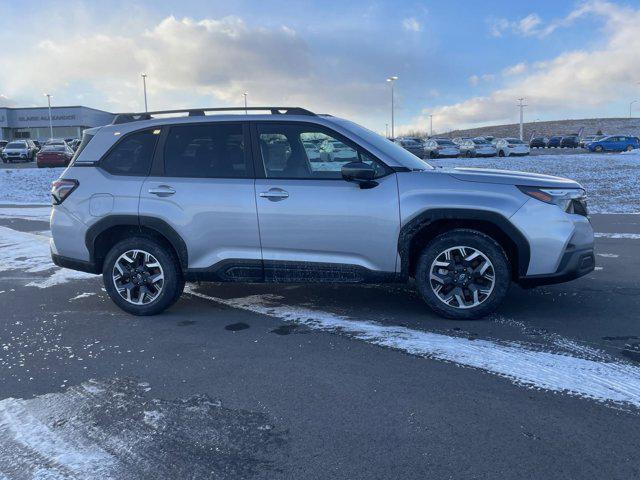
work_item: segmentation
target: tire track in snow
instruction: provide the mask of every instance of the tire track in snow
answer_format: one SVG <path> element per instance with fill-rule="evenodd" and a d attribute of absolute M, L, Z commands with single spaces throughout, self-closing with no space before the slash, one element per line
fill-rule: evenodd
<path fill-rule="evenodd" d="M 478 369 L 503 377 L 520 386 L 564 393 L 605 403 L 640 407 L 640 368 L 630 364 L 614 361 L 603 361 L 592 348 L 582 351 L 592 358 L 531 349 L 519 342 L 503 342 L 455 337 L 397 326 L 390 326 L 370 321 L 356 320 L 319 310 L 280 304 L 283 297 L 268 294 L 226 299 L 210 296 L 196 291 L 190 284 L 185 291 L 194 296 L 228 306 L 278 318 L 286 321 L 304 325 L 315 330 L 340 334 L 376 345 L 399 350 L 409 354 L 440 360 Z M 576 352 L 580 351 L 579 346 L 564 344 Z"/>

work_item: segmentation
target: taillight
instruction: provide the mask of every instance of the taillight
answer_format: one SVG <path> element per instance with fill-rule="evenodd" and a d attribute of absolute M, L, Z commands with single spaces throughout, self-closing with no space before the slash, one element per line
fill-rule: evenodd
<path fill-rule="evenodd" d="M 79 184 L 78 180 L 72 179 L 60 179 L 52 182 L 51 196 L 52 194 L 52 201 L 54 205 L 59 205 L 77 188 Z"/>

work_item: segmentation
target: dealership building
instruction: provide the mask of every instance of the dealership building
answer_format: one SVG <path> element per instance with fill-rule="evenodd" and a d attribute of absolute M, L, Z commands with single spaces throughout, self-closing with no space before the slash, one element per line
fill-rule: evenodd
<path fill-rule="evenodd" d="M 62 107 L 51 107 L 51 120 L 48 107 L 38 107 L 18 108 L 0 107 L 0 140 L 8 140 L 30 138 L 36 140 L 45 140 L 49 138 L 80 138 L 84 129 L 103 125 L 111 123 L 116 115 L 112 113 L 82 106 L 66 106 Z M 49 132 L 52 125 L 53 135 Z"/>

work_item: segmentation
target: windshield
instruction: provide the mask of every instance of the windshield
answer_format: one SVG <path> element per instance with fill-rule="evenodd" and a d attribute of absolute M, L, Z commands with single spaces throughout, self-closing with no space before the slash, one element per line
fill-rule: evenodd
<path fill-rule="evenodd" d="M 516 139 L 509 139 L 507 140 L 509 144 L 523 144 L 524 142 L 520 140 Z"/>
<path fill-rule="evenodd" d="M 7 144 L 6 148 L 11 149 L 13 148 L 18 149 L 26 148 L 26 144 L 22 142 L 9 142 L 11 143 Z"/>
<path fill-rule="evenodd" d="M 342 126 L 368 142 L 386 155 L 397 160 L 402 165 L 413 170 L 433 169 L 433 167 L 416 156 L 403 148 L 399 145 L 368 129 L 348 120 L 340 119 L 333 119 Z"/>
<path fill-rule="evenodd" d="M 62 145 L 46 145 L 42 150 L 43 152 L 50 151 L 62 152 L 66 151 L 66 147 Z"/>
<path fill-rule="evenodd" d="M 477 145 L 489 145 L 489 142 L 485 141 L 487 140 L 482 140 L 476 139 L 472 141 Z"/>
<path fill-rule="evenodd" d="M 438 145 L 451 146 L 455 146 L 455 145 L 452 141 L 448 140 L 436 140 L 436 142 Z"/>

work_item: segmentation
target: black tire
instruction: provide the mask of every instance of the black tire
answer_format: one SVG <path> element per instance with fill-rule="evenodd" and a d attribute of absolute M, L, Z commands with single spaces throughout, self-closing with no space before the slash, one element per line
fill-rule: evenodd
<path fill-rule="evenodd" d="M 473 153 L 471 151 L 467 151 L 466 153 L 466 157 L 468 158 L 472 158 L 473 157 Z"/>
<path fill-rule="evenodd" d="M 504 151 L 500 150 L 498 153 L 498 156 L 501 157 L 505 157 L 505 155 Z"/>
<path fill-rule="evenodd" d="M 629 145 L 628 145 L 626 149 L 626 151 L 632 151 L 634 149 L 633 146 Z"/>
<path fill-rule="evenodd" d="M 595 152 L 601 153 L 603 151 L 603 147 L 601 145 L 597 145 L 594 149 Z"/>
<path fill-rule="evenodd" d="M 103 267 L 103 281 L 107 292 L 116 305 L 128 313 L 140 316 L 149 316 L 158 314 L 170 307 L 179 299 L 184 289 L 185 281 L 180 266 L 179 261 L 172 250 L 152 237 L 140 235 L 120 241 L 110 250 L 105 259 Z M 134 305 L 121 296 L 115 286 L 112 274 L 116 260 L 125 252 L 137 249 L 142 250 L 149 253 L 155 257 L 162 268 L 164 276 L 164 282 L 159 296 L 149 303 L 142 305 Z"/>
<path fill-rule="evenodd" d="M 504 250 L 493 238 L 476 230 L 464 229 L 455 229 L 440 235 L 429 242 L 423 250 L 419 258 L 416 270 L 416 283 L 418 290 L 426 304 L 437 314 L 446 318 L 453 319 L 468 320 L 481 318 L 493 312 L 503 301 L 508 291 L 511 281 L 511 268 Z M 439 255 L 446 250 L 456 246 L 463 246 L 470 247 L 479 251 L 489 259 L 493 266 L 495 282 L 491 293 L 477 306 L 464 309 L 449 305 L 438 297 L 431 286 L 430 273 L 432 264 Z"/>

